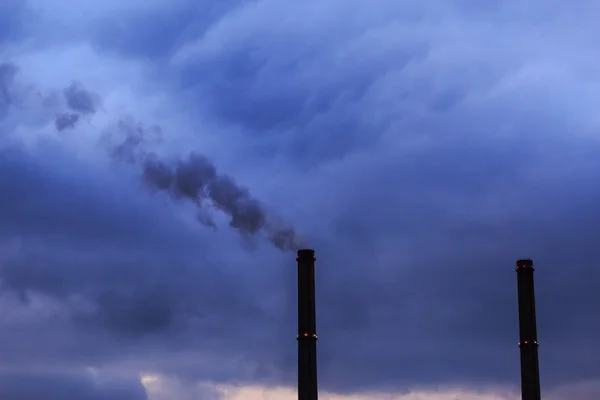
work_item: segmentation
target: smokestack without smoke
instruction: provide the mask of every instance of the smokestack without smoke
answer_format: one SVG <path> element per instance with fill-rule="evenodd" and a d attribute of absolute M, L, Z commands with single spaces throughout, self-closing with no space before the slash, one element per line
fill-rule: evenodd
<path fill-rule="evenodd" d="M 522 400 L 541 400 L 539 373 L 538 346 L 535 303 L 534 284 L 533 276 L 534 270 L 533 260 L 525 259 L 517 261 L 516 268 L 518 283 L 518 299 L 520 340 L 519 344 L 521 361 L 521 378 Z"/>
<path fill-rule="evenodd" d="M 297 251 L 298 275 L 298 334 L 297 338 L 298 342 L 298 400 L 318 400 L 316 343 L 317 338 L 316 329 L 315 294 L 314 264 L 316 259 L 314 250 L 305 249 Z"/>

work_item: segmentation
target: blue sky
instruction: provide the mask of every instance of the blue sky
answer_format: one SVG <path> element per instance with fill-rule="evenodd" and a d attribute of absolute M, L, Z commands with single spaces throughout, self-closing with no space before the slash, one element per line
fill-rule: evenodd
<path fill-rule="evenodd" d="M 278 0 L 241 1 L 139 0 L 70 1 L 66 0 L 1 0 L 0 7 L 0 349 L 0 397 L 38 400 L 52 393 L 76 393 L 80 400 L 292 399 L 296 379 L 295 258 L 286 248 L 306 243 L 317 250 L 317 311 L 320 390 L 330 399 L 515 399 L 519 383 L 515 259 L 530 256 L 535 262 L 541 377 L 544 394 L 555 400 L 596 398 L 600 393 L 598 293 L 600 214 L 599 130 L 600 56 L 597 51 L 599 6 L 595 2 L 434 0 L 402 1 L 311 0 L 295 4 Z"/>

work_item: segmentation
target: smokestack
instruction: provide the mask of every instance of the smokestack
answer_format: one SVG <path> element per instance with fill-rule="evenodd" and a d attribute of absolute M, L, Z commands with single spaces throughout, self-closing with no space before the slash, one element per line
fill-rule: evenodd
<path fill-rule="evenodd" d="M 298 334 L 297 338 L 298 342 L 298 400 L 318 400 L 317 373 L 316 342 L 317 338 L 316 329 L 315 296 L 314 263 L 316 259 L 314 250 L 307 249 L 297 251 L 298 273 Z"/>
<path fill-rule="evenodd" d="M 534 271 L 533 261 L 528 259 L 518 260 L 516 266 L 518 285 L 519 326 L 520 334 L 520 342 L 519 342 L 521 362 L 521 378 L 522 400 L 540 400 L 540 388 L 538 354 L 538 347 L 535 304 L 534 285 L 533 275 Z"/>

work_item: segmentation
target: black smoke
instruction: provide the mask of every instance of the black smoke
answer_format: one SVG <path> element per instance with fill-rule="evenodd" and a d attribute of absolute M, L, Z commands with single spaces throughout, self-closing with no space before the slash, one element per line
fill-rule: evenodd
<path fill-rule="evenodd" d="M 238 184 L 232 177 L 218 172 L 216 167 L 208 157 L 197 152 L 191 152 L 186 156 L 173 160 L 167 160 L 152 152 L 147 151 L 145 146 L 162 138 L 162 129 L 155 125 L 148 127 L 129 118 L 122 118 L 111 128 L 106 131 L 101 140 L 102 144 L 107 148 L 110 158 L 116 161 L 140 166 L 144 187 L 153 192 L 167 192 L 172 199 L 191 201 L 197 208 L 197 219 L 199 223 L 213 228 L 217 226 L 207 211 L 214 208 L 230 216 L 229 226 L 235 229 L 244 236 L 253 236 L 261 234 L 280 250 L 293 251 L 303 246 L 303 241 L 291 225 L 267 211 L 262 203 L 252 197 L 248 189 Z M 73 83 L 63 91 L 68 111 L 56 114 L 55 127 L 59 131 L 74 127 L 80 122 L 81 116 L 95 114 L 99 109 L 101 102 L 100 96 L 88 90 L 81 83 Z"/>
<path fill-rule="evenodd" d="M 214 164 L 206 156 L 192 151 L 188 156 L 171 162 L 165 161 L 154 153 L 145 154 L 140 164 L 142 169 L 143 181 L 148 190 L 166 192 L 174 199 L 185 199 L 194 203 L 198 209 L 198 221 L 206 225 L 215 226 L 214 222 L 204 212 L 205 208 L 211 206 L 227 214 L 230 218 L 229 225 L 245 236 L 251 236 L 261 233 L 274 245 L 278 248 L 285 251 L 297 249 L 303 245 L 302 240 L 291 225 L 269 214 L 261 203 L 252 197 L 248 189 L 237 184 L 233 178 L 227 175 L 219 174 Z M 129 151 L 127 161 L 134 159 Z"/>
<path fill-rule="evenodd" d="M 68 128 L 74 129 L 76 125 L 80 118 L 80 114 L 69 112 L 63 112 L 65 113 L 60 113 L 56 115 L 55 122 L 55 126 L 58 131 L 62 131 Z"/>
<path fill-rule="evenodd" d="M 96 112 L 100 103 L 100 99 L 98 95 L 85 89 L 80 83 L 74 82 L 64 90 L 64 96 L 70 110 L 84 114 L 92 114 Z"/>
<path fill-rule="evenodd" d="M 235 229 L 243 236 L 262 235 L 278 248 L 284 251 L 292 251 L 304 246 L 303 240 L 289 223 L 267 211 L 264 205 L 252 196 L 248 189 L 238 184 L 233 177 L 220 173 L 209 158 L 197 152 L 191 152 L 187 155 L 176 159 L 165 159 L 153 152 L 147 150 L 148 145 L 162 140 L 162 131 L 159 126 L 142 124 L 130 118 L 120 118 L 112 128 L 107 129 L 100 142 L 106 148 L 111 159 L 118 162 L 131 164 L 140 168 L 143 184 L 151 192 L 166 192 L 174 200 L 183 200 L 192 202 L 197 208 L 197 221 L 203 225 L 215 228 L 216 224 L 211 217 L 209 210 L 218 210 L 230 217 L 229 226 Z M 55 113 L 54 122 L 55 127 L 59 132 L 76 127 L 85 116 L 92 116 L 100 110 L 102 101 L 99 95 L 87 89 L 80 82 L 73 82 L 61 92 L 66 110 Z M 18 69 L 16 65 L 10 63 L 0 64 L 0 117 L 14 103 L 11 89 Z"/>
<path fill-rule="evenodd" d="M 266 225 L 266 213 L 260 203 L 251 196 L 248 189 L 238 186 L 231 177 L 218 174 L 215 166 L 204 155 L 192 152 L 186 158 L 178 160 L 172 164 L 166 163 L 154 154 L 150 154 L 143 162 L 143 179 L 148 188 L 152 190 L 168 192 L 175 199 L 188 199 L 201 208 L 208 202 L 231 217 L 230 226 L 236 229 L 245 235 L 253 235 L 261 231 Z M 286 249 L 283 245 L 278 247 Z"/>
<path fill-rule="evenodd" d="M 257 199 L 253 198 L 248 189 L 240 185 L 230 176 L 218 172 L 216 167 L 205 155 L 192 151 L 185 157 L 170 162 L 153 153 L 145 153 L 137 146 L 143 142 L 139 131 L 133 131 L 136 136 L 128 136 L 112 152 L 113 157 L 118 154 L 123 156 L 123 161 L 136 163 L 141 166 L 144 185 L 150 190 L 166 192 L 174 199 L 191 201 L 198 209 L 197 220 L 207 226 L 215 226 L 214 221 L 205 213 L 206 207 L 214 207 L 230 217 L 229 226 L 235 229 L 244 236 L 252 236 L 261 233 L 276 247 L 285 251 L 292 251 L 304 246 L 302 240 L 292 226 L 275 216 L 271 215 Z"/>
<path fill-rule="evenodd" d="M 69 111 L 60 112 L 56 114 L 55 121 L 55 126 L 58 131 L 62 131 L 68 129 L 73 129 L 83 115 L 92 115 L 97 112 L 101 103 L 99 95 L 85 89 L 81 83 L 73 82 L 68 87 L 63 90 L 63 96 Z"/>

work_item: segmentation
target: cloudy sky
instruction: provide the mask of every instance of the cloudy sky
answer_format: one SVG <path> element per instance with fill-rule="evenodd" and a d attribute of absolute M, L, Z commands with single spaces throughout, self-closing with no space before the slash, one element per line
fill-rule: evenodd
<path fill-rule="evenodd" d="M 307 0 L 299 3 L 281 0 L 0 0 L 0 398 L 10 400 L 291 400 L 295 397 L 296 359 L 295 246 L 307 243 L 317 251 L 317 313 L 320 392 L 325 400 L 514 400 L 519 389 L 519 364 L 515 259 L 528 256 L 535 260 L 542 392 L 550 400 L 600 398 L 600 273 L 598 269 L 600 224 L 600 54 L 598 50 L 600 7 L 595 1 L 439 0 Z"/>

